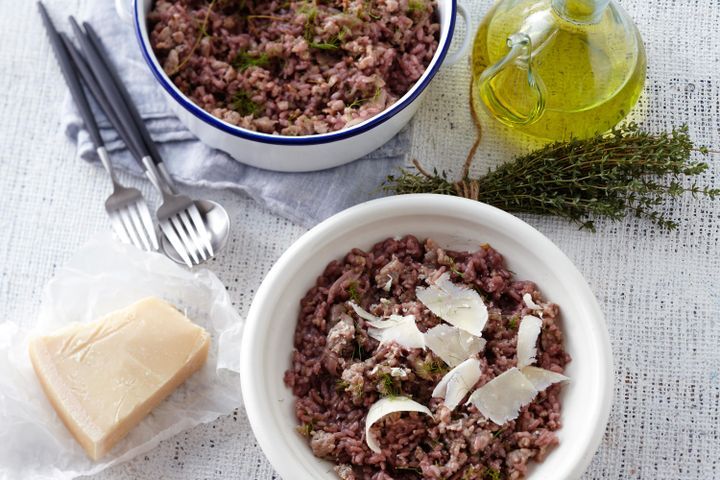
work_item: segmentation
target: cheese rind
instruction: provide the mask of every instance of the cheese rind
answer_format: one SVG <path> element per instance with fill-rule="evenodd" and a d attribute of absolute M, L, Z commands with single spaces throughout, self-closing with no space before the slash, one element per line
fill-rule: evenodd
<path fill-rule="evenodd" d="M 30 357 L 37 376 L 51 404 L 63 422 L 91 458 L 97 460 L 103 456 L 154 408 L 196 371 L 200 369 L 206 360 L 210 343 L 209 334 L 163 300 L 151 297 L 114 312 L 95 322 L 84 324 L 73 324 L 47 336 L 33 338 L 29 344 Z"/>

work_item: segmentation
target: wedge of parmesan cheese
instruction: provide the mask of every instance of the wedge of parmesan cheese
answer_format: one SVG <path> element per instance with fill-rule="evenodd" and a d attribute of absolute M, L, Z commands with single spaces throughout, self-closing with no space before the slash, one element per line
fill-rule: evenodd
<path fill-rule="evenodd" d="M 479 380 L 481 375 L 481 370 L 480 361 L 475 358 L 469 358 L 448 372 L 437 385 L 432 394 L 433 397 L 443 398 L 445 404 L 452 412 L 457 406 Z"/>
<path fill-rule="evenodd" d="M 451 367 L 455 367 L 470 357 L 480 352 L 484 349 L 486 342 L 484 339 L 475 336 L 460 328 L 444 324 L 440 324 L 428 330 L 424 335 L 426 345 L 438 356 Z"/>
<path fill-rule="evenodd" d="M 502 425 L 508 421 L 516 419 L 521 408 L 532 402 L 539 392 L 530 381 L 525 377 L 521 371 L 513 367 L 473 392 L 467 403 L 471 403 L 486 417 L 498 425 Z"/>
<path fill-rule="evenodd" d="M 462 329 L 473 335 L 480 337 L 488 318 L 488 310 L 479 294 L 474 290 L 456 285 L 450 280 L 450 275 L 446 272 L 431 285 L 425 288 L 419 286 L 416 290 L 416 297 L 433 313 L 450 324 Z"/>
<path fill-rule="evenodd" d="M 536 345 L 542 326 L 542 320 L 534 316 L 527 316 L 522 318 L 521 322 L 518 329 L 517 350 L 517 367 L 521 369 L 536 362 L 537 349 Z"/>
<path fill-rule="evenodd" d="M 395 342 L 399 345 L 405 348 L 425 348 L 425 339 L 423 334 L 418 328 L 416 324 L 414 315 L 403 316 L 395 315 L 391 315 L 388 319 L 382 320 L 367 321 L 373 328 L 368 328 L 368 335 L 384 344 Z"/>
<path fill-rule="evenodd" d="M 431 411 L 425 406 L 406 397 L 399 396 L 395 397 L 386 397 L 379 400 L 371 406 L 366 417 L 365 428 L 365 439 L 368 446 L 374 453 L 380 453 L 381 449 L 377 440 L 370 430 L 375 423 L 387 415 L 399 412 L 417 412 L 425 414 L 432 417 Z"/>
<path fill-rule="evenodd" d="M 30 357 L 35 371 L 44 391 L 59 417 L 92 459 L 100 459 L 151 411 L 191 375 L 202 367 L 207 357 L 210 339 L 206 331 L 193 323 L 169 304 L 157 298 L 147 298 L 92 323 L 71 325 L 53 334 L 32 339 L 29 348 Z"/>

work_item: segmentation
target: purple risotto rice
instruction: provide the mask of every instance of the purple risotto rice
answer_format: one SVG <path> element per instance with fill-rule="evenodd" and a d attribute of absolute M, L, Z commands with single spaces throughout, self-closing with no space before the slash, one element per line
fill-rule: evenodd
<path fill-rule="evenodd" d="M 178 88 L 209 113 L 234 125 L 257 131 L 290 136 L 320 134 L 347 128 L 380 113 L 394 103 L 412 87 L 425 71 L 437 48 L 440 28 L 435 0 L 158 0 L 149 15 L 150 41 L 160 63 Z"/>
<path fill-rule="evenodd" d="M 560 427 L 560 384 L 551 385 L 520 410 L 518 417 L 499 426 L 483 416 L 473 403 L 460 403 L 452 412 L 440 398 L 433 398 L 432 391 L 450 367 L 429 348 L 404 348 L 393 342 L 382 344 L 368 334 L 368 324 L 352 307 L 353 302 L 376 316 L 414 315 L 418 329 L 423 332 L 444 322 L 416 298 L 416 288 L 429 285 L 447 273 L 454 284 L 477 290 L 489 313 L 482 335 L 487 343 L 477 355 L 482 374 L 473 389 L 479 388 L 515 366 L 519 319 L 531 314 L 525 294 L 530 294 L 542 324 L 537 345 L 537 366 L 561 374 L 570 359 L 564 348 L 558 306 L 544 301 L 533 282 L 516 280 L 506 267 L 502 255 L 486 244 L 473 253 L 445 250 L 429 239 L 422 243 L 411 235 L 379 242 L 368 252 L 355 248 L 340 261 L 331 262 L 301 302 L 301 311 L 295 333 L 292 363 L 283 380 L 296 396 L 295 410 L 299 433 L 306 437 L 315 456 L 334 462 L 336 472 L 341 479 L 437 479 L 452 480 L 525 478 L 530 462 L 540 462 L 559 441 L 555 433 Z M 433 416 L 406 412 L 389 414 L 370 428 L 381 449 L 378 454 L 367 446 L 364 429 L 369 408 L 381 398 L 405 396 L 428 407 Z"/>

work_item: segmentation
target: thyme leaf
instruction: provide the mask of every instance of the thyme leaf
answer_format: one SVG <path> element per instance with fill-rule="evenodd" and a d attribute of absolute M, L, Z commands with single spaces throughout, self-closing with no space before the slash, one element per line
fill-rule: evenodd
<path fill-rule="evenodd" d="M 361 301 L 361 297 L 360 293 L 358 289 L 359 287 L 357 283 L 358 282 L 351 282 L 348 286 L 348 291 L 349 295 L 353 302 L 359 305 Z"/>
<path fill-rule="evenodd" d="M 259 56 L 254 56 L 245 51 L 239 51 L 236 55 L 230 64 L 238 71 L 243 71 L 252 66 L 264 67 L 268 66 L 270 59 L 268 55 L 264 53 Z"/>
<path fill-rule="evenodd" d="M 242 116 L 246 116 L 250 115 L 254 116 L 258 114 L 261 108 L 258 104 L 253 101 L 247 92 L 241 90 L 234 93 L 229 105 L 231 109 L 237 112 Z"/>
<path fill-rule="evenodd" d="M 501 480 L 501 476 L 500 471 L 497 470 L 493 468 L 488 468 L 485 472 L 484 477 L 485 479 L 490 480 Z"/>
<path fill-rule="evenodd" d="M 422 0 L 409 0 L 407 9 L 407 13 L 410 14 L 419 13 L 427 10 L 427 4 Z"/>

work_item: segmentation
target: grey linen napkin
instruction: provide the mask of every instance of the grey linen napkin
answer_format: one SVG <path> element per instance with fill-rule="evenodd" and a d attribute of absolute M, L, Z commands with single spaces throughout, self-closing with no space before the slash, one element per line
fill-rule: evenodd
<path fill-rule="evenodd" d="M 272 211 L 305 227 L 309 227 L 345 208 L 382 195 L 377 189 L 386 176 L 404 163 L 412 135 L 411 127 L 406 128 L 387 144 L 363 158 L 347 165 L 314 173 L 280 173 L 263 170 L 244 165 L 222 152 L 204 145 L 180 123 L 167 106 L 160 87 L 155 81 L 142 59 L 132 27 L 117 16 L 111 0 L 87 2 L 86 10 L 79 19 L 89 22 L 99 34 L 111 59 L 133 98 L 172 176 L 179 182 L 190 185 L 242 191 Z M 66 133 L 71 139 L 77 141 L 79 158 L 94 162 L 98 160 L 92 144 L 69 94 L 64 104 L 61 122 Z M 136 175 L 143 175 L 141 170 L 104 116 L 96 110 L 99 125 L 114 165 L 118 168 Z"/>

